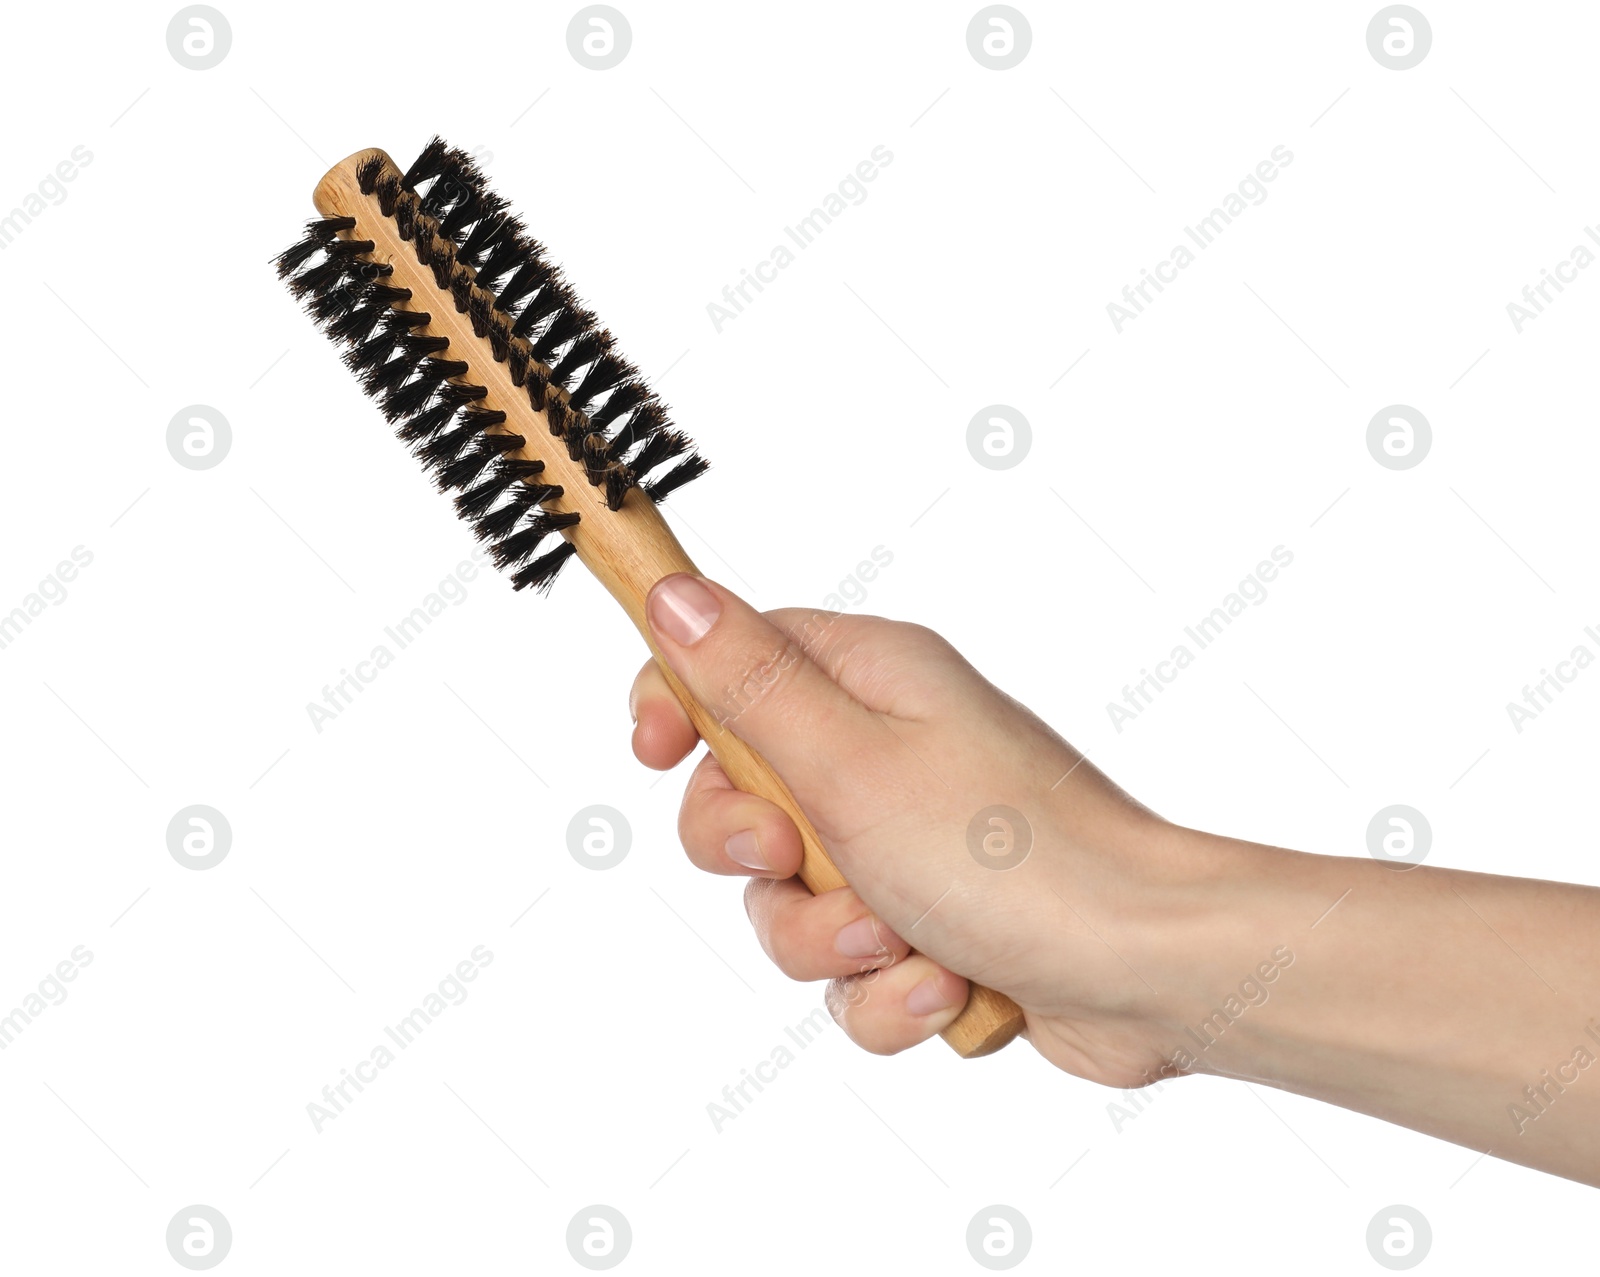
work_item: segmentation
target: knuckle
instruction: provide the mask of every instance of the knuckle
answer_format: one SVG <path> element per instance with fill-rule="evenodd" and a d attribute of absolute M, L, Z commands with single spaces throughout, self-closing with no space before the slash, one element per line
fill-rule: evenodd
<path fill-rule="evenodd" d="M 955 649 L 943 635 L 924 625 L 912 622 L 894 622 L 897 637 L 909 645 L 913 645 L 929 655 L 945 655 L 954 654 Z"/>

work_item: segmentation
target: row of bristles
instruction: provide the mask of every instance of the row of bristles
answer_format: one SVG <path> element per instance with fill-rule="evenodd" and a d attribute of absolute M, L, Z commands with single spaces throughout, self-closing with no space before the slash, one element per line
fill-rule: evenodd
<path fill-rule="evenodd" d="M 664 408 L 544 256 L 543 249 L 486 186 L 471 157 L 435 139 L 402 177 L 378 156 L 363 162 L 356 174 L 363 193 L 376 196 L 380 207 L 453 303 L 538 410 L 614 511 L 636 485 L 655 502 L 705 471 L 706 463 L 668 422 Z M 414 332 L 431 321 L 427 312 L 394 309 L 413 298 L 410 290 L 389 285 L 393 267 L 366 259 L 375 243 L 340 237 L 356 228 L 355 218 L 312 221 L 303 239 L 278 258 L 278 271 L 329 336 L 346 346 L 345 360 L 441 488 L 458 490 L 456 506 L 503 567 L 515 567 L 515 588 L 547 588 L 574 548 L 569 541 L 529 562 L 544 537 L 579 522 L 579 514 L 544 511 L 540 505 L 564 495 L 561 487 L 540 481 L 545 463 L 508 456 L 528 445 L 522 435 L 497 432 L 507 415 L 481 406 L 485 387 L 466 383 L 468 361 L 444 357 L 449 340 Z M 646 481 L 648 473 L 677 458 L 685 458 L 661 477 Z M 626 413 L 627 423 L 613 433 L 609 430 Z"/>

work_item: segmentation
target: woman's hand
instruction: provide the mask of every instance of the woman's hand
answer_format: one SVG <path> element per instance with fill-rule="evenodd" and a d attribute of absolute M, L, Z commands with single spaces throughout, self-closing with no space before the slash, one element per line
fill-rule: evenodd
<path fill-rule="evenodd" d="M 1126 1088 L 1191 1071 L 1246 1078 L 1334 1103 L 1600 1187 L 1600 888 L 1281 850 L 1183 829 L 1143 809 L 1027 710 L 986 682 L 939 636 L 913 625 L 797 609 L 758 614 L 723 588 L 681 574 L 657 583 L 647 607 L 658 649 L 702 704 L 761 753 L 783 778 L 851 886 L 814 897 L 793 876 L 801 861 L 798 830 L 777 806 L 736 790 L 709 756 L 692 775 L 679 827 L 691 860 L 710 872 L 751 875 L 746 904 L 766 952 L 795 979 L 832 979 L 829 1006 L 853 1040 L 878 1053 L 898 1052 L 940 1031 L 960 1013 L 970 978 L 1009 995 L 1025 1010 L 1031 1043 L 1063 1070 Z M 695 745 L 695 732 L 653 663 L 633 686 L 634 752 L 650 767 L 671 767 Z"/>
<path fill-rule="evenodd" d="M 1140 1085 L 1161 1075 L 1163 1061 L 1149 1022 L 1159 1008 L 1153 989 L 1137 971 L 1142 959 L 1156 965 L 1143 940 L 1172 898 L 1160 885 L 1164 823 L 1131 800 L 1031 713 L 988 683 L 941 638 L 920 626 L 791 608 L 762 615 L 719 586 L 676 575 L 654 589 L 648 609 L 658 644 L 680 678 L 727 728 L 753 745 L 783 777 L 851 886 L 813 897 L 794 875 L 802 858 L 799 833 L 780 807 L 736 789 L 708 753 L 688 781 L 679 833 L 693 863 L 710 872 L 751 876 L 745 904 L 765 950 L 785 973 L 799 980 L 831 979 L 829 1006 L 850 1037 L 873 1052 L 895 1053 L 938 1033 L 960 1013 L 970 978 L 1012 996 L 1027 1012 L 1029 1038 L 1048 1058 L 1072 1073 L 1117 1085 Z M 649 767 L 671 768 L 695 746 L 697 734 L 653 661 L 632 687 L 633 751 Z"/>

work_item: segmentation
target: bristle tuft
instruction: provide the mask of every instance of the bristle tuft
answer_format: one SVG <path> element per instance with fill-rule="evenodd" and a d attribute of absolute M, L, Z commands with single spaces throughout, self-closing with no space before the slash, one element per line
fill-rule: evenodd
<path fill-rule="evenodd" d="M 643 485 L 643 491 L 654 502 L 659 503 L 674 491 L 703 474 L 709 469 L 709 462 L 700 455 L 695 454 L 686 459 L 660 479 Z"/>
<path fill-rule="evenodd" d="M 569 541 L 564 541 L 561 545 L 526 566 L 513 575 L 512 582 L 515 589 L 520 590 L 531 587 L 541 593 L 547 593 L 561 569 L 576 552 L 576 545 Z"/>

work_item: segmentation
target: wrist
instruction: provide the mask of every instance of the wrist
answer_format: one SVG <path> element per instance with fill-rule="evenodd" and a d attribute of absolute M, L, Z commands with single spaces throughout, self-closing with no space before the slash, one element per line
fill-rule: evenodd
<path fill-rule="evenodd" d="M 1303 960 L 1318 944 L 1314 926 L 1336 905 L 1356 874 L 1382 868 L 1332 856 L 1320 856 L 1252 843 L 1169 825 L 1154 839 L 1149 899 L 1140 902 L 1140 930 L 1159 979 L 1145 1023 L 1151 1049 L 1170 1065 L 1169 1073 L 1205 1073 L 1272 1080 L 1284 1069 L 1286 1054 L 1298 1054 L 1304 1029 L 1299 1012 L 1311 973 Z"/>
<path fill-rule="evenodd" d="M 1270 1020 L 1264 1009 L 1293 985 L 1301 935 L 1317 910 L 1300 919 L 1316 898 L 1302 881 L 1304 861 L 1325 859 L 1210 835 L 1150 817 L 1129 821 L 1122 836 L 1101 849 L 1117 869 L 1108 881 L 1105 939 L 1139 981 L 1118 1012 L 1130 1016 L 1143 1055 L 1150 1061 L 1148 1080 L 1185 1073 L 1256 1075 L 1255 1043 Z"/>

